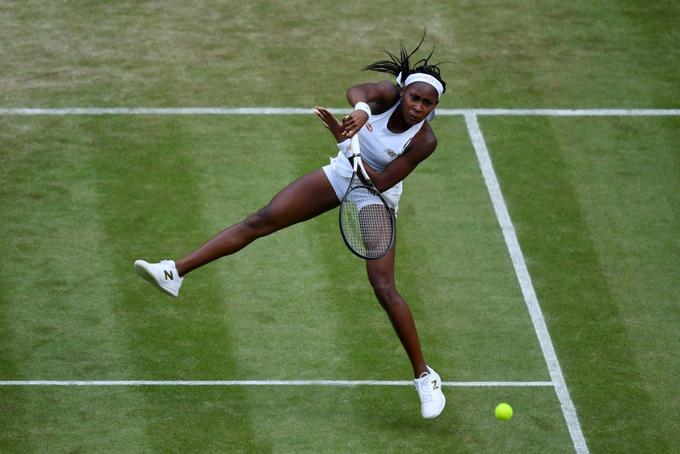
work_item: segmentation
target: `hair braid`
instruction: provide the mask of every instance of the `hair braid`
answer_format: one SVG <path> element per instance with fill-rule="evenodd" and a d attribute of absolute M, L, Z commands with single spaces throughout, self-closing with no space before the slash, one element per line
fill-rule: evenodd
<path fill-rule="evenodd" d="M 388 60 L 381 60 L 366 66 L 362 69 L 392 74 L 396 77 L 401 73 L 401 80 L 404 81 L 411 73 L 423 73 L 435 77 L 442 85 L 445 92 L 446 88 L 446 83 L 442 78 L 440 73 L 439 64 L 431 64 L 429 61 L 434 52 L 434 47 L 428 56 L 417 61 L 411 66 L 410 59 L 421 47 L 425 38 L 425 31 L 420 41 L 413 51 L 409 52 L 405 47 L 403 41 L 400 44 L 400 54 L 398 57 L 389 51 L 384 52 L 391 58 Z"/>

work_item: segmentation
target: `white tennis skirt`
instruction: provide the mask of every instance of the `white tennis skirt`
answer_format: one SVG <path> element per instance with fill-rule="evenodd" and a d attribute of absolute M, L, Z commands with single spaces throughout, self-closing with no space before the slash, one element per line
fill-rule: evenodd
<path fill-rule="evenodd" d="M 353 169 L 348 159 L 340 151 L 337 156 L 330 159 L 330 164 L 322 167 L 335 192 L 340 201 L 347 191 L 352 177 Z M 398 205 L 403 189 L 403 182 L 399 182 L 394 186 L 382 193 L 382 195 L 390 208 L 392 208 L 396 214 L 398 210 Z"/>

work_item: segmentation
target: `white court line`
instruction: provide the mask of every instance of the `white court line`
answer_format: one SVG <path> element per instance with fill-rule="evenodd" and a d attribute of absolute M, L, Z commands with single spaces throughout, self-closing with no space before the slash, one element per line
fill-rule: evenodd
<path fill-rule="evenodd" d="M 589 452 L 580 424 L 557 358 L 527 267 L 494 170 L 491 161 L 485 141 L 475 115 L 467 114 L 465 119 L 469 134 L 479 161 L 485 182 L 513 264 L 517 278 L 546 362 L 553 383 L 575 448 L 577 453 L 584 454 Z"/>
<path fill-rule="evenodd" d="M 306 115 L 314 113 L 314 109 L 308 108 L 247 107 L 219 107 L 209 108 L 205 107 L 185 108 L 180 107 L 166 108 L 131 107 L 73 107 L 71 108 L 0 108 L 0 116 L 31 116 L 98 115 Z M 680 109 L 481 109 L 442 109 L 436 109 L 437 116 L 463 116 L 467 115 L 484 116 L 649 116 L 680 116 Z M 331 113 L 344 114 L 349 112 L 349 108 L 330 108 Z"/>
<path fill-rule="evenodd" d="M 322 386 L 345 387 L 368 386 L 413 386 L 413 381 L 372 381 L 368 380 L 360 381 L 336 380 L 68 380 L 64 381 L 54 380 L 16 380 L 14 381 L 0 381 L 0 386 Z M 471 382 L 442 382 L 443 387 L 552 387 L 553 383 L 549 381 L 475 381 Z"/>
<path fill-rule="evenodd" d="M 680 116 L 680 109 L 458 109 L 437 109 L 437 115 L 464 115 L 487 116 L 591 116 Z"/>

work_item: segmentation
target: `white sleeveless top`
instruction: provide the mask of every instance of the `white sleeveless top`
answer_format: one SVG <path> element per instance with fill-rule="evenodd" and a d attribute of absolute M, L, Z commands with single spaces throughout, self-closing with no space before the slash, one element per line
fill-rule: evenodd
<path fill-rule="evenodd" d="M 382 114 L 370 115 L 368 120 L 359 131 L 359 138 L 362 161 L 369 165 L 378 172 L 382 172 L 392 161 L 402 154 L 409 143 L 422 126 L 425 120 L 414 125 L 402 133 L 393 133 L 386 127 L 391 115 L 400 104 L 399 100 L 396 104 Z M 340 152 L 336 157 L 331 159 L 330 167 L 339 178 L 350 179 L 353 171 L 348 159 Z M 402 180 L 389 189 L 382 193 L 389 205 L 397 211 L 398 204 L 403 188 Z M 343 189 L 337 188 L 340 192 L 344 193 Z"/>
<path fill-rule="evenodd" d="M 424 120 L 414 125 L 402 133 L 395 133 L 390 131 L 387 126 L 390 116 L 400 104 L 400 101 L 385 112 L 377 115 L 371 115 L 366 123 L 359 132 L 359 138 L 362 160 L 367 163 L 378 172 L 382 172 L 386 166 L 403 153 L 403 151 L 423 125 Z"/>

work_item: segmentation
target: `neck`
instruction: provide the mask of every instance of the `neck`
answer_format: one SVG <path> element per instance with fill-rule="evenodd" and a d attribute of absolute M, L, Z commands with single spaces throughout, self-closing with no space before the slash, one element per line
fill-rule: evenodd
<path fill-rule="evenodd" d="M 402 133 L 408 130 L 412 126 L 407 123 L 400 108 L 398 106 L 392 113 L 387 123 L 387 127 L 391 132 L 396 133 Z"/>

